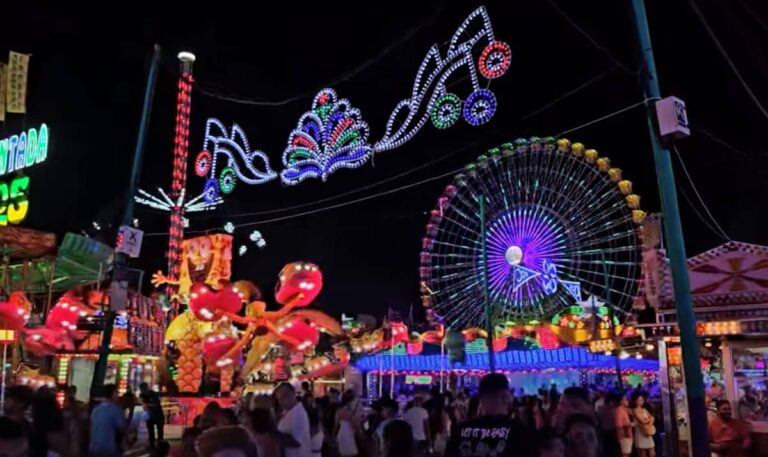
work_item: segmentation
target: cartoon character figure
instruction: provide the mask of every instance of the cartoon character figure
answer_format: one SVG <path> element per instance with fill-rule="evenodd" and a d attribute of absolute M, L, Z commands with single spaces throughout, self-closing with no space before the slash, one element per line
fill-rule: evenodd
<path fill-rule="evenodd" d="M 180 268 L 179 278 L 175 280 L 166 276 L 160 270 L 152 276 L 152 284 L 157 287 L 163 284 L 178 285 L 178 295 L 183 297 L 188 295 L 193 284 L 202 283 L 214 288 L 218 288 L 222 281 L 228 281 L 231 276 L 232 244 L 232 235 L 214 234 L 189 239 L 182 241 L 182 262 Z"/>

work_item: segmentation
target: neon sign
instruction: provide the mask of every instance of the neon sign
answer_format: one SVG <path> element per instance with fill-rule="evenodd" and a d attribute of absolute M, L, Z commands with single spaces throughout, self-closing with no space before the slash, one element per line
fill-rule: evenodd
<path fill-rule="evenodd" d="M 0 176 L 23 170 L 46 160 L 48 151 L 49 137 L 49 132 L 46 124 L 42 124 L 39 130 L 31 128 L 26 132 L 0 140 Z M 28 194 L 30 183 L 30 178 L 26 176 L 15 176 L 10 183 L 0 182 L 0 226 L 5 226 L 9 224 L 20 224 L 25 218 L 29 209 Z"/>

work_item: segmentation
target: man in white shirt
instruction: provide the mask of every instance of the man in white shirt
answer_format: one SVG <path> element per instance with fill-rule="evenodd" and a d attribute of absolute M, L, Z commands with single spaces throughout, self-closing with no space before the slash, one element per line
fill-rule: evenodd
<path fill-rule="evenodd" d="M 429 440 L 430 436 L 429 427 L 429 415 L 426 409 L 422 407 L 422 397 L 415 397 L 413 401 L 413 406 L 406 411 L 403 418 L 411 427 L 413 434 L 414 443 L 417 453 L 423 453 L 429 449 Z"/>
<path fill-rule="evenodd" d="M 309 420 L 308 415 L 303 405 L 298 401 L 294 387 L 287 383 L 282 383 L 275 389 L 274 394 L 281 412 L 281 418 L 278 424 L 278 431 L 291 435 L 298 445 L 297 447 L 285 447 L 285 457 L 312 457 L 311 438 Z"/>

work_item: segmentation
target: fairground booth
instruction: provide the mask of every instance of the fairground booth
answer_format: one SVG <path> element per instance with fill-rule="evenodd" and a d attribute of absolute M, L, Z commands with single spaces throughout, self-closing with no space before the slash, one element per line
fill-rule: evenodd
<path fill-rule="evenodd" d="M 700 346 L 702 372 L 704 376 L 707 400 L 713 407 L 716 400 L 725 399 L 731 402 L 735 415 L 750 422 L 754 435 L 754 455 L 768 455 L 768 247 L 731 241 L 695 256 L 687 260 Z M 687 455 L 689 435 L 686 397 L 677 322 L 671 278 L 663 249 L 658 249 L 646 255 L 646 264 L 652 266 L 657 275 L 646 278 L 646 292 L 650 302 L 657 306 L 657 323 L 637 325 L 638 332 L 645 335 L 648 349 L 657 346 L 661 368 L 660 377 L 664 399 L 665 428 L 670 439 L 667 444 L 669 451 Z"/>

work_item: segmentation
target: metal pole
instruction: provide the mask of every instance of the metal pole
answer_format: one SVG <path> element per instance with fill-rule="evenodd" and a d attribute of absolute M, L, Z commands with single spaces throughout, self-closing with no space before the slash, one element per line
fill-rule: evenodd
<path fill-rule="evenodd" d="M 6 377 L 7 369 L 6 371 L 7 355 L 7 344 L 3 344 L 2 365 L 2 383 L 0 387 L 0 411 L 4 411 L 4 407 L 6 388 Z"/>
<path fill-rule="evenodd" d="M 444 373 L 445 351 L 445 346 L 444 339 L 445 338 L 441 339 L 441 345 L 440 368 L 440 392 L 443 393 L 444 391 L 444 378 L 443 380 Z"/>
<path fill-rule="evenodd" d="M 493 327 L 491 315 L 491 308 L 489 295 L 489 284 L 487 264 L 487 240 L 485 210 L 485 199 L 482 194 L 479 198 L 479 209 L 481 240 L 481 254 L 483 294 L 483 299 L 485 316 L 486 336 L 489 358 L 489 372 L 495 373 L 495 355 L 493 349 Z"/>
<path fill-rule="evenodd" d="M 395 353 L 395 342 L 394 333 L 392 333 L 391 340 L 390 363 L 390 399 L 394 399 L 395 370 L 395 365 L 394 361 Z"/>
<path fill-rule="evenodd" d="M 129 225 L 133 219 L 134 207 L 134 196 L 139 178 L 148 131 L 148 127 L 159 65 L 161 52 L 160 46 L 155 44 L 146 84 L 143 107 L 134 154 L 132 168 L 128 187 L 125 197 L 125 206 L 123 216 L 123 225 Z M 115 303 L 111 301 L 109 309 L 104 313 L 104 328 L 99 353 L 99 357 L 94 372 L 91 388 L 91 396 L 97 391 L 96 387 L 103 385 L 105 379 L 110 346 L 116 314 L 114 309 L 124 308 L 125 303 Z M 124 254 L 118 253 L 115 257 L 112 281 L 119 280 L 124 280 L 123 274 L 125 270 L 126 258 Z"/>
<path fill-rule="evenodd" d="M 631 0 L 632 13 L 634 18 L 633 24 L 641 59 L 641 77 L 646 98 L 647 98 L 648 122 L 662 206 L 663 224 L 667 242 L 667 252 L 670 262 L 682 351 L 683 364 L 687 394 L 692 446 L 692 457 L 710 457 L 707 415 L 706 411 L 703 379 L 700 366 L 700 355 L 695 327 L 696 319 L 693 309 L 687 266 L 687 261 L 676 193 L 674 177 L 670 153 L 664 146 L 653 121 L 653 107 L 649 101 L 660 98 L 660 93 L 648 24 L 643 0 Z"/>

